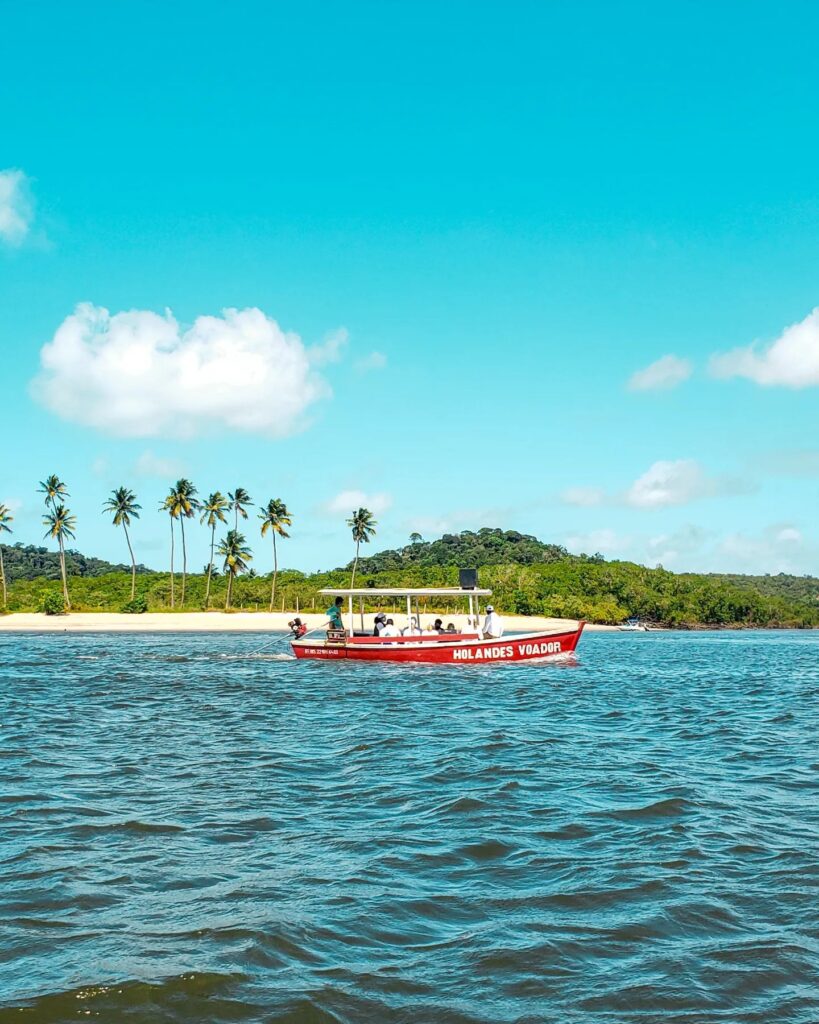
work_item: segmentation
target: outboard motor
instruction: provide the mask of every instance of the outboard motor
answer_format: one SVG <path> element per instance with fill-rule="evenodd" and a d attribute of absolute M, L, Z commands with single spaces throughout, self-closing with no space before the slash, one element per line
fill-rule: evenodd
<path fill-rule="evenodd" d="M 307 628 L 300 618 L 296 617 L 287 624 L 289 626 L 295 639 L 301 639 L 307 632 Z"/>

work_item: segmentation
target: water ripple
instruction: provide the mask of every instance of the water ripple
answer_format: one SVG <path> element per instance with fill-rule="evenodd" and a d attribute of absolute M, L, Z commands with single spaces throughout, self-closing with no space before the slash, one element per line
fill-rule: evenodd
<path fill-rule="evenodd" d="M 81 1017 L 146 1024 L 188 1022 L 554 1024 L 815 1024 L 819 1017 L 819 800 L 817 639 L 808 633 L 588 636 L 577 659 L 558 664 L 451 667 L 299 664 L 278 654 L 254 654 L 265 639 L 249 635 L 1 636 L 0 1022 L 72 1022 Z"/>

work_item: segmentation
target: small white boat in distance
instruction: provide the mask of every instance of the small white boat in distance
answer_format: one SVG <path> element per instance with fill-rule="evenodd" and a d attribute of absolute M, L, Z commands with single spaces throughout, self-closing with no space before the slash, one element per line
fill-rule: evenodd
<path fill-rule="evenodd" d="M 620 631 L 637 632 L 648 631 L 648 626 L 643 623 L 636 617 L 631 617 L 618 627 Z"/>

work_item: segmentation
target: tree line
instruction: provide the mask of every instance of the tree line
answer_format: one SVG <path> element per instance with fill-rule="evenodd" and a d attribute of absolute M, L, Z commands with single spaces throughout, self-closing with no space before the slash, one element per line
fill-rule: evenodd
<path fill-rule="evenodd" d="M 226 610 L 231 609 L 235 577 L 249 572 L 253 554 L 246 537 L 239 529 L 239 519 L 247 521 L 254 503 L 246 488 L 237 487 L 226 495 L 217 490 L 202 498 L 191 480 L 182 478 L 173 483 L 157 510 L 170 516 L 170 607 L 176 608 L 176 540 L 178 526 L 182 558 L 180 606 L 185 607 L 188 573 L 186 523 L 197 518 L 210 532 L 210 559 L 205 571 L 206 579 L 204 607 L 209 607 L 212 581 L 216 569 L 215 556 L 222 560 L 222 569 L 228 580 L 225 603 Z M 38 492 L 44 496 L 45 511 L 42 524 L 46 527 L 45 538 L 56 543 L 58 550 L 63 610 L 70 611 L 71 602 L 66 561 L 66 542 L 76 538 L 77 518 L 65 502 L 70 496 L 65 482 L 53 473 L 39 483 Z M 132 539 L 133 522 L 139 519 L 142 508 L 134 491 L 125 485 L 113 490 L 102 506 L 102 512 L 110 517 L 114 526 L 122 529 L 131 565 L 130 603 L 135 601 L 137 565 Z M 261 538 L 271 535 L 273 552 L 269 610 L 273 610 L 279 571 L 277 538 L 287 539 L 294 519 L 282 498 L 272 498 L 258 508 Z M 377 523 L 372 513 L 365 508 L 358 508 L 346 521 L 351 530 L 355 552 L 350 586 L 354 581 L 361 543 L 368 543 L 375 534 Z M 8 505 L 0 504 L 0 534 L 12 532 L 13 515 Z M 8 607 L 7 581 L 2 546 L 0 544 L 0 574 L 4 610 Z M 217 541 L 215 532 L 223 524 L 228 527 L 224 536 Z M 234 519 L 230 527 L 229 515 Z"/>
<path fill-rule="evenodd" d="M 627 562 L 608 562 L 598 554 L 573 556 L 560 547 L 514 531 L 487 528 L 453 534 L 428 542 L 415 532 L 404 547 L 363 558 L 361 548 L 373 538 L 377 524 L 368 509 L 358 509 L 346 520 L 354 543 L 352 561 L 334 571 L 310 574 L 279 569 L 276 552 L 270 581 L 256 576 L 249 564 L 253 557 L 238 526 L 251 516 L 252 502 L 245 489 L 237 488 L 222 497 L 219 491 L 200 502 L 189 482 L 177 481 L 159 507 L 169 515 L 172 544 L 188 545 L 188 532 L 195 518 L 209 533 L 211 560 L 200 573 L 187 573 L 187 549 L 182 553 L 186 606 L 208 607 L 220 566 L 226 577 L 225 607 L 271 608 L 277 594 L 281 605 L 294 610 L 312 610 L 321 588 L 359 587 L 457 587 L 459 567 L 478 567 L 481 585 L 494 590 L 494 602 L 506 613 L 577 618 L 615 624 L 634 614 L 655 624 L 678 627 L 719 626 L 813 626 L 819 624 L 819 581 L 811 577 L 776 576 L 762 577 L 677 573 Z M 75 516 L 56 497 L 68 497 L 52 485 L 45 489 L 47 535 L 57 540 L 59 577 L 79 606 L 90 611 L 118 611 L 129 608 L 138 574 L 137 606 L 129 610 L 165 610 L 176 605 L 178 584 L 175 574 L 150 572 L 136 565 L 131 525 L 141 510 L 132 491 L 113 490 L 103 509 L 114 525 L 128 531 L 127 546 L 131 559 L 130 574 L 120 571 L 99 561 L 75 561 L 77 574 L 65 579 L 63 570 L 80 557 L 59 545 L 59 532 L 76 527 Z M 13 584 L 13 609 L 37 610 L 52 590 L 57 569 L 34 578 L 33 570 Z M 283 501 L 272 510 L 285 534 L 273 529 L 270 501 L 257 509 L 261 537 L 286 537 L 293 518 Z M 425 611 L 458 613 L 458 601 L 443 599 L 429 602 Z M 11 512 L 0 505 L 0 531 L 10 532 Z M 34 568 L 43 559 L 33 547 L 28 562 Z M 12 559 L 24 559 L 16 546 L 6 550 Z M 8 603 L 0 544 L 4 607 Z M 364 600 L 365 610 L 374 610 L 377 603 Z"/>

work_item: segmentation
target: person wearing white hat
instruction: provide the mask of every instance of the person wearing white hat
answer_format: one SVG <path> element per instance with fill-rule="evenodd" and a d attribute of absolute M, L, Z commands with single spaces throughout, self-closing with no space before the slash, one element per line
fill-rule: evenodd
<path fill-rule="evenodd" d="M 495 611 L 493 605 L 486 605 L 486 616 L 483 628 L 483 634 L 486 639 L 493 639 L 500 638 L 503 634 L 503 626 L 501 618 Z"/>

